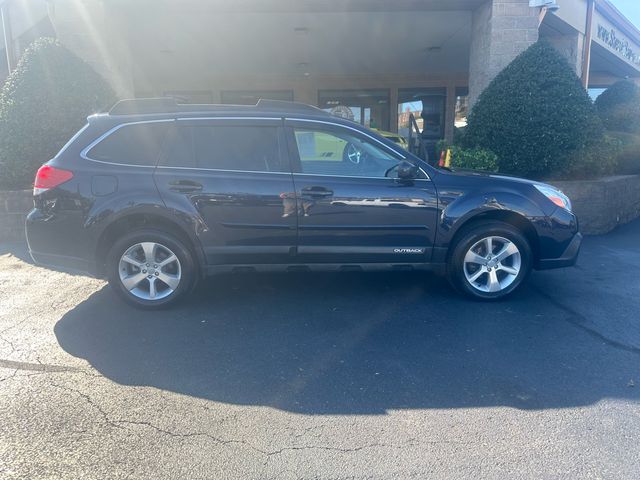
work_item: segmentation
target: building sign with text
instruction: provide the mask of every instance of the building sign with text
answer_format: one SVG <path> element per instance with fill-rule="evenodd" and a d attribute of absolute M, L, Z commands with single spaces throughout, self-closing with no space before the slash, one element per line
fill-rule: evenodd
<path fill-rule="evenodd" d="M 601 42 L 612 50 L 616 52 L 629 62 L 633 64 L 637 67 L 640 67 L 640 50 L 635 50 L 628 40 L 621 36 L 614 28 L 604 26 L 601 24 L 597 24 L 597 37 Z"/>

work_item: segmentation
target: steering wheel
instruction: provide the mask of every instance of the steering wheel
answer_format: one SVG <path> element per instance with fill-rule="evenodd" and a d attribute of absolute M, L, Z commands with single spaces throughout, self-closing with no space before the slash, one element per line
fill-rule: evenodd
<path fill-rule="evenodd" d="M 349 142 L 345 147 L 343 155 L 344 159 L 350 162 L 355 165 L 361 165 L 364 159 L 364 153 L 353 144 Z"/>

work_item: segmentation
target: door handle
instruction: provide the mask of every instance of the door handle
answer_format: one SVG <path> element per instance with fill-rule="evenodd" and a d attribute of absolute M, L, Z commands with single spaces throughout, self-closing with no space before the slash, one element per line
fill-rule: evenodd
<path fill-rule="evenodd" d="M 203 189 L 203 185 L 197 182 L 188 180 L 179 180 L 177 181 L 169 182 L 170 190 L 177 192 L 183 193 L 187 193 L 200 191 Z"/>
<path fill-rule="evenodd" d="M 307 196 L 316 197 L 329 197 L 334 195 L 333 191 L 324 187 L 314 186 L 316 187 L 307 187 L 302 189 L 302 194 Z"/>

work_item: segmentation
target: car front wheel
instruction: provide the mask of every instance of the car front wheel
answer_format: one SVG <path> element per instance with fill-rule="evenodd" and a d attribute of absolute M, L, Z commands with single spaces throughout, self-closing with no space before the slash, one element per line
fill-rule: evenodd
<path fill-rule="evenodd" d="M 127 302 L 139 308 L 150 309 L 165 307 L 181 299 L 193 287 L 196 277 L 193 258 L 190 252 L 181 241 L 169 234 L 152 230 L 140 230 L 127 235 L 117 241 L 108 255 L 107 264 L 109 282 L 117 294 Z"/>
<path fill-rule="evenodd" d="M 464 293 L 477 299 L 488 300 L 495 300 L 505 297 L 515 290 L 526 278 L 531 271 L 532 259 L 532 253 L 531 248 L 526 238 L 518 229 L 507 223 L 491 221 L 486 223 L 479 223 L 464 232 L 457 242 L 451 255 L 448 267 L 448 277 L 453 286 Z"/>

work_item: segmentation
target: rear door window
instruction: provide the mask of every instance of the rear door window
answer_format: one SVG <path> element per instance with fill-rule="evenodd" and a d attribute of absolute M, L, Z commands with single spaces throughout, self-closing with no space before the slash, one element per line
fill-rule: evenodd
<path fill-rule="evenodd" d="M 283 172 L 287 170 L 280 152 L 277 127 L 265 126 L 196 126 L 192 127 L 195 162 L 198 168 L 209 169 L 231 170 L 265 172 Z"/>
<path fill-rule="evenodd" d="M 164 167 L 263 172 L 289 172 L 288 157 L 281 154 L 278 126 L 230 125 L 191 125 L 179 125 L 169 132 L 159 164 Z"/>
<path fill-rule="evenodd" d="M 159 165 L 163 166 L 183 168 L 196 168 L 196 165 L 193 152 L 193 137 L 191 128 L 187 127 L 177 126 L 169 131 L 167 140 L 165 144 L 164 152 L 160 157 Z"/>
<path fill-rule="evenodd" d="M 86 155 L 90 159 L 109 163 L 139 166 L 155 166 L 171 122 L 157 122 L 155 123 L 147 123 L 124 125 L 113 132 L 89 150 Z"/>

